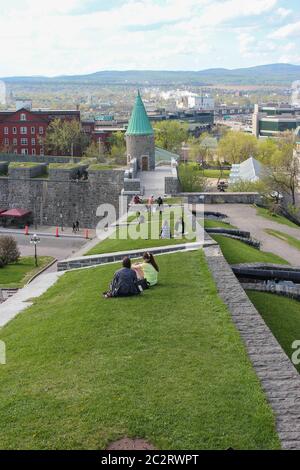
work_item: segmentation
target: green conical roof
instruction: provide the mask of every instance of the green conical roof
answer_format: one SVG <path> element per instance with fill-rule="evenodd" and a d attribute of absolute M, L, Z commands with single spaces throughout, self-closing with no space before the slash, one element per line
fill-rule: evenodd
<path fill-rule="evenodd" d="M 146 110 L 139 92 L 138 93 L 133 110 L 126 134 L 127 135 L 153 135 L 154 133 L 152 126 L 148 117 Z"/>

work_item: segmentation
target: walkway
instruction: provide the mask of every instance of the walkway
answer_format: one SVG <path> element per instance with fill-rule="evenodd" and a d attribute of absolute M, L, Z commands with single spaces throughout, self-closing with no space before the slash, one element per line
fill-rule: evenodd
<path fill-rule="evenodd" d="M 172 173 L 171 166 L 158 166 L 154 171 L 138 172 L 137 177 L 141 182 L 141 186 L 144 190 L 144 196 L 147 197 L 152 195 L 156 198 L 165 194 L 165 177 L 171 177 Z"/>
<path fill-rule="evenodd" d="M 269 228 L 275 230 L 283 232 L 300 240 L 300 228 L 293 228 L 276 222 L 257 215 L 255 207 L 244 204 L 207 204 L 205 208 L 207 210 L 217 211 L 227 215 L 231 224 L 236 226 L 242 230 L 249 231 L 254 238 L 258 239 L 261 243 L 261 249 L 264 251 L 271 252 L 287 260 L 291 265 L 300 266 L 300 251 L 284 242 L 266 233 L 265 229 Z"/>

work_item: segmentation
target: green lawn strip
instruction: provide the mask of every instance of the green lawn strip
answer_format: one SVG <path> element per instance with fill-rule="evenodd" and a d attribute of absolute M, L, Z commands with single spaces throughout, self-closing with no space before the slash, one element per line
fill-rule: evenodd
<path fill-rule="evenodd" d="M 159 238 L 160 230 L 164 220 L 169 220 L 172 235 L 174 235 L 174 228 L 176 221 L 181 214 L 181 208 L 177 207 L 175 212 L 166 210 L 161 217 L 158 212 L 153 213 L 150 218 L 149 214 L 144 213 L 145 219 L 145 223 L 128 227 L 124 226 L 117 228 L 115 232 L 108 238 L 98 244 L 85 254 L 86 256 L 100 254 L 111 253 L 118 251 L 126 251 L 152 248 L 177 244 L 190 243 L 195 241 L 194 236 L 190 239 L 187 237 L 180 238 L 162 239 Z M 151 221 L 159 222 L 157 232 L 153 234 Z"/>
<path fill-rule="evenodd" d="M 294 228 L 298 228 L 299 229 L 300 227 L 285 217 L 280 215 L 274 214 L 271 213 L 268 209 L 260 207 L 255 206 L 258 215 L 274 222 Z"/>
<path fill-rule="evenodd" d="M 249 263 L 258 262 L 264 263 L 285 264 L 289 264 L 286 260 L 272 253 L 262 251 L 250 246 L 243 242 L 239 240 L 233 239 L 219 235 L 212 235 L 212 237 L 220 246 L 224 256 L 229 264 Z"/>
<path fill-rule="evenodd" d="M 135 298 L 103 299 L 100 295 L 107 287 L 117 266 L 111 265 L 66 274 L 30 308 L 1 330 L 1 340 L 5 341 L 7 350 L 7 365 L 0 368 L 0 448 L 8 449 L 104 449 L 110 441 L 126 436 L 149 439 L 158 449 L 259 449 L 280 448 L 273 415 L 227 309 L 219 298 L 202 252 L 198 251 L 159 256 L 160 280 L 158 286 Z"/>
<path fill-rule="evenodd" d="M 300 240 L 299 240 L 294 237 L 282 232 L 271 229 L 265 229 L 265 232 L 272 236 L 273 236 L 287 243 L 291 246 L 295 247 L 296 249 L 300 250 Z"/>
<path fill-rule="evenodd" d="M 48 256 L 48 257 L 42 256 L 44 257 L 38 257 L 38 266 L 36 269 L 34 257 L 24 257 L 20 258 L 19 262 L 8 265 L 0 269 L 0 287 L 15 288 L 19 288 L 24 286 L 30 279 L 32 277 L 53 260 L 53 258 Z"/>
<path fill-rule="evenodd" d="M 237 229 L 237 227 L 232 225 L 229 223 L 221 221 L 210 219 L 205 219 L 204 223 L 204 227 L 207 228 L 224 228 L 233 229 Z"/>
<path fill-rule="evenodd" d="M 204 177 L 209 178 L 219 179 L 218 178 L 224 179 L 228 179 L 229 177 L 230 171 L 228 170 L 224 170 L 221 174 L 221 171 L 217 169 L 205 169 L 204 171 L 200 169 L 199 171 L 203 174 Z"/>
<path fill-rule="evenodd" d="M 248 291 L 247 294 L 252 302 L 260 313 L 266 323 L 290 359 L 295 351 L 292 347 L 293 342 L 300 339 L 300 306 L 299 301 L 276 295 L 268 293 L 253 291 Z M 300 365 L 296 365 L 297 370 L 300 372 Z"/>

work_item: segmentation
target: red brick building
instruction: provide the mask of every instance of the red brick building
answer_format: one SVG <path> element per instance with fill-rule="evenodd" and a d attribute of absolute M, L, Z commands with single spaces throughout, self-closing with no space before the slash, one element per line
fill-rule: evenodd
<path fill-rule="evenodd" d="M 70 111 L 60 110 L 56 111 L 30 110 L 23 108 L 16 111 L 0 111 L 0 153 L 4 151 L 11 153 L 29 155 L 44 155 L 44 140 L 48 126 L 55 119 L 60 119 L 69 121 L 74 120 L 80 121 L 80 111 Z"/>

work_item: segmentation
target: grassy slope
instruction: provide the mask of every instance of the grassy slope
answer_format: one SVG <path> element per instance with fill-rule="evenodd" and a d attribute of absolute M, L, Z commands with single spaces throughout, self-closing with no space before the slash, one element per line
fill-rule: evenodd
<path fill-rule="evenodd" d="M 159 286 L 136 298 L 106 300 L 99 295 L 106 287 L 116 267 L 111 265 L 67 274 L 29 309 L 18 317 L 1 331 L 1 337 L 7 344 L 8 365 L 0 368 L 0 448 L 83 448 L 104 448 L 109 441 L 126 435 L 144 437 L 153 442 L 159 449 L 256 448 L 278 448 L 279 442 L 274 427 L 274 418 L 226 308 L 217 296 L 216 289 L 201 252 L 175 254 L 158 257 L 161 269 Z"/>
<path fill-rule="evenodd" d="M 223 228 L 232 229 L 236 229 L 237 227 L 225 222 L 220 221 L 211 219 L 205 219 L 204 224 L 205 228 Z"/>
<path fill-rule="evenodd" d="M 289 226 L 293 228 L 298 228 L 300 227 L 288 219 L 283 216 L 274 214 L 274 215 L 270 213 L 268 209 L 263 208 L 259 207 L 256 207 L 257 211 L 257 215 L 258 215 L 274 222 L 276 222 L 280 224 Z"/>
<path fill-rule="evenodd" d="M 269 229 L 265 229 L 265 232 L 277 238 L 286 242 L 291 246 L 295 247 L 296 249 L 300 250 L 300 240 L 296 239 L 296 238 L 289 235 L 280 231 Z"/>
<path fill-rule="evenodd" d="M 41 270 L 45 266 L 50 263 L 54 259 L 51 257 L 38 257 L 38 268 L 35 267 L 35 262 L 34 257 L 22 257 L 18 263 L 8 265 L 4 268 L 0 269 L 0 287 L 7 287 L 11 288 L 20 287 L 24 286 L 34 274 Z"/>
<path fill-rule="evenodd" d="M 266 252 L 261 251 L 242 242 L 238 240 L 225 237 L 221 235 L 213 235 L 212 238 L 214 238 L 220 246 L 225 257 L 229 264 L 247 263 L 254 262 L 263 262 L 279 264 L 289 264 L 286 260 L 272 253 Z"/>
<path fill-rule="evenodd" d="M 127 235 L 128 231 L 127 227 L 118 228 L 112 236 L 104 240 L 91 249 L 86 255 L 91 255 L 107 253 L 112 253 L 118 251 L 126 251 L 151 248 L 161 246 L 165 246 L 195 241 L 195 239 L 182 238 L 162 239 L 159 238 L 159 232 L 164 220 L 168 217 L 168 211 L 164 211 L 163 216 L 159 222 L 157 231 L 158 237 L 154 238 L 151 231 L 152 230 L 151 226 L 148 222 L 148 217 L 145 213 L 145 223 L 140 225 L 140 237 L 137 239 Z M 171 214 L 170 219 L 171 232 L 174 234 L 174 224 L 180 215 L 181 211 L 180 207 L 175 210 L 179 213 L 177 215 Z M 156 213 L 152 215 L 152 220 L 158 221 L 159 215 L 160 214 Z M 137 217 L 134 215 L 130 215 L 128 221 L 132 221 Z M 133 226 L 131 230 L 136 230 L 138 226 Z"/>
<path fill-rule="evenodd" d="M 274 297 L 274 294 L 261 292 L 249 291 L 247 293 L 250 299 L 256 307 L 271 330 L 285 351 L 287 355 L 291 358 L 294 351 L 291 347 L 294 341 L 300 339 L 300 310 L 298 301 L 279 296 Z M 296 367 L 300 373 L 300 365 Z"/>
<path fill-rule="evenodd" d="M 205 176 L 207 178 L 212 178 L 217 179 L 219 178 L 224 179 L 228 179 L 229 177 L 230 172 L 229 170 L 225 170 L 222 172 L 222 176 L 220 170 L 208 169 L 203 170 L 205 171 L 200 170 L 204 177 Z"/>

